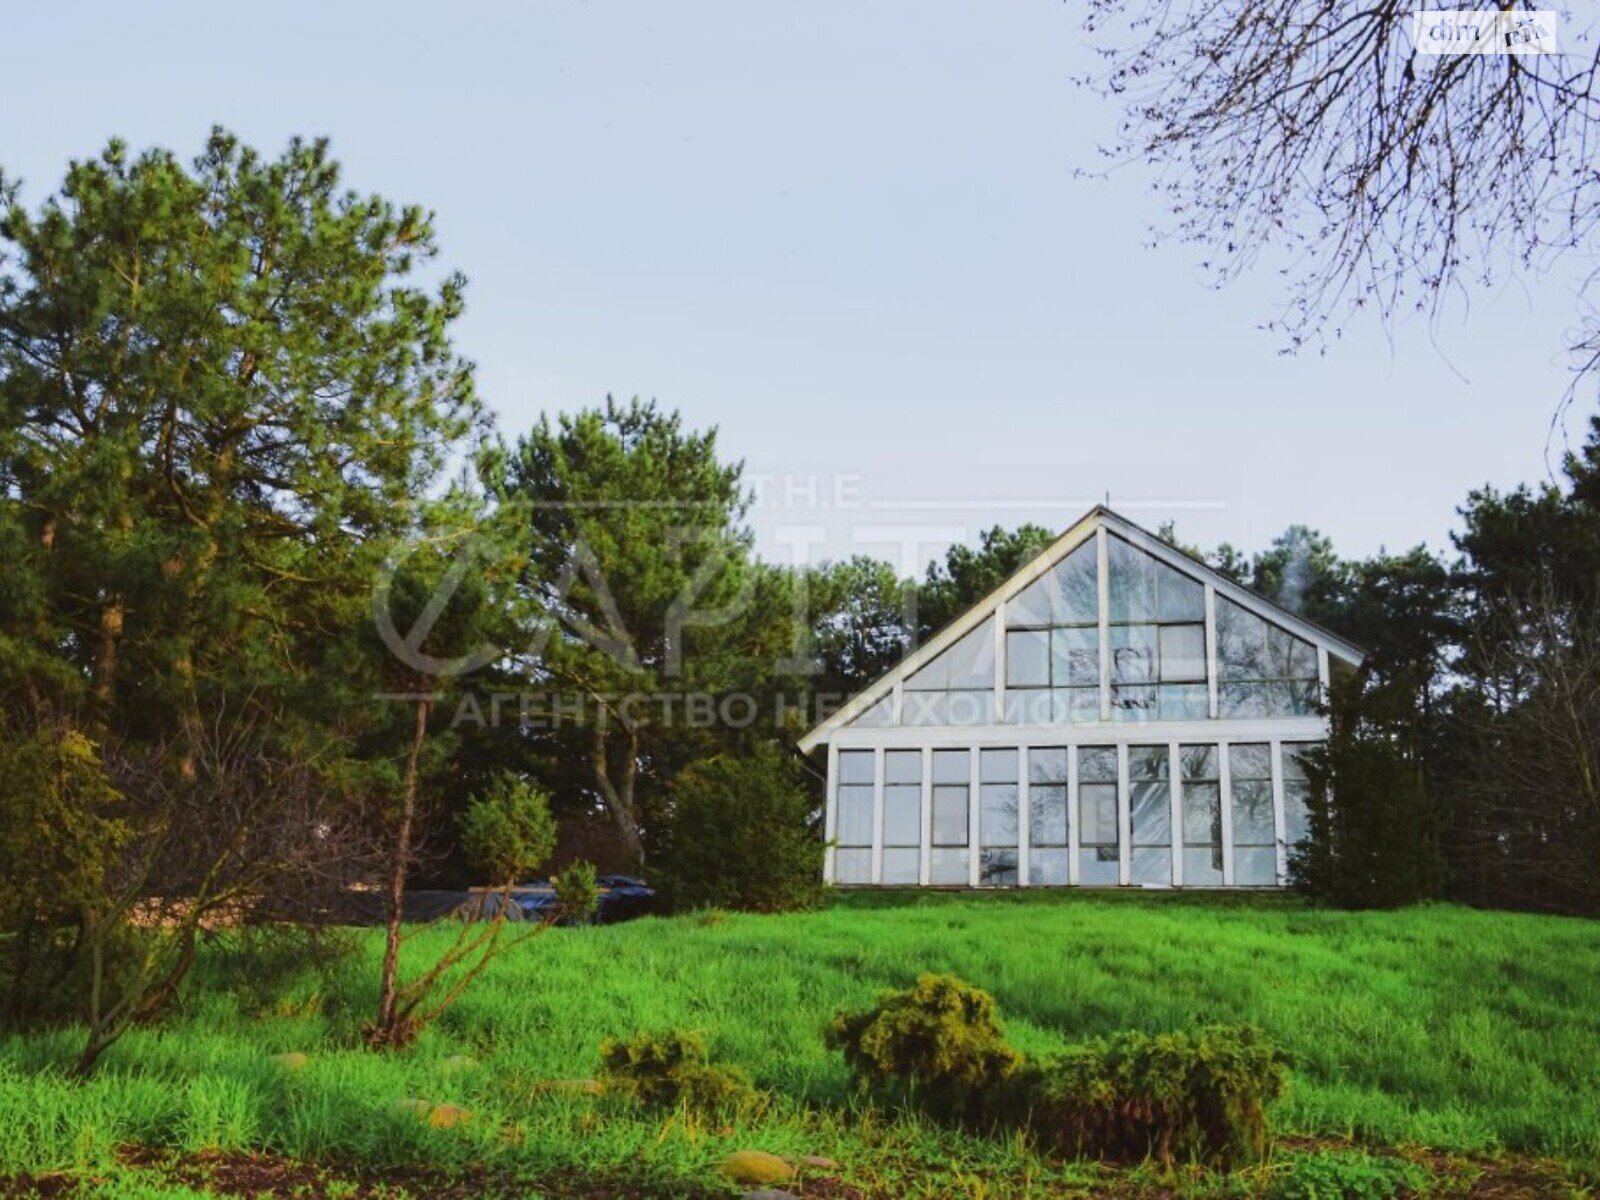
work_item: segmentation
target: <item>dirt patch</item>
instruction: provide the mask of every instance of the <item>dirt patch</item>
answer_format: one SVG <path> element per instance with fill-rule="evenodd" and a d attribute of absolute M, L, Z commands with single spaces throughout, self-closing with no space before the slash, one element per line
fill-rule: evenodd
<path fill-rule="evenodd" d="M 727 1200 L 731 1194 L 725 1187 L 681 1181 L 566 1172 L 519 1178 L 479 1171 L 447 1174 L 419 1167 L 372 1170 L 313 1164 L 265 1153 L 159 1154 L 130 1149 L 121 1156 L 124 1171 L 119 1177 L 182 1185 L 210 1195 L 268 1200 L 515 1200 L 534 1195 L 551 1200 Z M 1420 1148 L 1379 1148 L 1334 1139 L 1288 1138 L 1278 1142 L 1280 1152 L 1341 1151 L 1403 1159 L 1424 1168 L 1434 1183 L 1428 1194 L 1477 1200 L 1541 1200 L 1568 1196 L 1592 1181 L 1575 1177 L 1570 1168 L 1552 1160 L 1463 1156 Z M 1127 1174 L 1110 1171 L 1087 1188 L 1082 1184 L 1037 1184 L 1031 1195 L 1070 1197 L 1111 1197 L 1120 1200 L 1164 1200 L 1181 1195 L 1216 1194 L 1197 1179 L 1156 1180 L 1143 1170 Z M 73 1200 L 112 1180 L 102 1174 L 50 1173 L 32 1176 L 0 1177 L 0 1197 L 18 1200 Z M 898 1200 L 902 1188 L 869 1191 L 829 1176 L 812 1176 L 784 1186 L 785 1192 L 810 1200 Z M 1007 1194 L 1003 1180 L 990 1180 L 995 1195 Z"/>

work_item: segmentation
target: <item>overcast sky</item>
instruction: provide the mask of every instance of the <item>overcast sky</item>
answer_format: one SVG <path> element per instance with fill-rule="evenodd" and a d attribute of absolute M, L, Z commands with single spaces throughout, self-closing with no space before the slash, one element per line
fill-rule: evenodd
<path fill-rule="evenodd" d="M 720 427 L 723 449 L 769 483 L 755 519 L 765 553 L 836 557 L 861 550 L 914 563 L 994 522 L 1063 525 L 1109 492 L 1114 507 L 1150 526 L 1172 517 L 1186 540 L 1256 548 L 1292 521 L 1323 528 L 1348 555 L 1443 540 L 1469 487 L 1546 478 L 1548 423 L 1568 379 L 1560 345 L 1576 314 L 1571 288 L 1545 280 L 1474 295 L 1435 324 L 1355 328 L 1325 356 L 1284 357 L 1261 325 L 1281 300 L 1270 273 L 1218 293 L 1205 284 L 1194 248 L 1148 245 L 1160 212 L 1138 167 L 1086 181 L 1115 113 L 1069 80 L 1090 66 L 1074 5 L 1052 0 L 779 3 L 543 0 L 511 6 L 440 4 L 34 4 L 9 11 L 0 45 L 0 160 L 34 202 L 58 183 L 67 159 L 95 153 L 109 135 L 193 154 L 214 122 L 274 151 L 293 133 L 330 135 L 350 185 L 434 209 L 446 263 L 468 274 L 470 309 L 458 336 L 505 431 L 523 430 L 540 414 L 637 394 L 680 408 L 691 425 Z"/>

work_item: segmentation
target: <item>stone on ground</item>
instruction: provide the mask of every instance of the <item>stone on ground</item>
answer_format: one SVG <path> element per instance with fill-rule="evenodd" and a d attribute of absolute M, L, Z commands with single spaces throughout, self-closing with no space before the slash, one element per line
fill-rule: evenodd
<path fill-rule="evenodd" d="M 761 1185 L 788 1182 L 796 1176 L 795 1168 L 780 1156 L 757 1150 L 741 1150 L 728 1155 L 720 1166 L 722 1173 L 737 1183 L 752 1185 Z"/>

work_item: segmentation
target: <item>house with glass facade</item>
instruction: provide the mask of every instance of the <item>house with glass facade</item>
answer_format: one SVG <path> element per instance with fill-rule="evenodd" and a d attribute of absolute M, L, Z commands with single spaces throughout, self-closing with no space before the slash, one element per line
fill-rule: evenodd
<path fill-rule="evenodd" d="M 1102 506 L 1086 514 L 1045 552 L 804 736 L 802 752 L 827 751 L 826 878 L 840 885 L 993 887 L 1094 886 L 1272 887 L 1286 884 L 1288 850 L 1305 836 L 1307 782 L 1300 755 L 1327 735 L 1320 701 L 1332 674 L 1359 665 L 1360 649 L 1249 591 Z"/>

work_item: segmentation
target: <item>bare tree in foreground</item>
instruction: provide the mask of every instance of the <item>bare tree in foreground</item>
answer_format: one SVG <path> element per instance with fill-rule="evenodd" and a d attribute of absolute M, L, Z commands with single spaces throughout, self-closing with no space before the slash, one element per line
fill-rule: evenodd
<path fill-rule="evenodd" d="M 1090 83 L 1124 105 L 1118 138 L 1106 151 L 1114 162 L 1142 160 L 1159 168 L 1159 186 L 1174 214 L 1174 235 L 1208 246 L 1207 267 L 1226 282 L 1265 255 L 1284 270 L 1289 289 L 1287 308 L 1272 324 L 1295 347 L 1324 338 L 1355 311 L 1374 309 L 1386 318 L 1412 309 L 1434 314 L 1447 295 L 1513 272 L 1539 273 L 1569 252 L 1592 253 L 1599 207 L 1600 19 L 1583 9 L 1567 14 L 1558 28 L 1561 55 L 1418 55 L 1411 40 L 1415 0 L 1289 0 L 1088 0 L 1086 23 L 1103 50 L 1107 70 Z M 1571 338 L 1580 374 L 1600 367 L 1600 316 L 1587 310 Z M 1508 0 L 1499 7 L 1513 12 L 1545 7 L 1534 0 Z"/>

